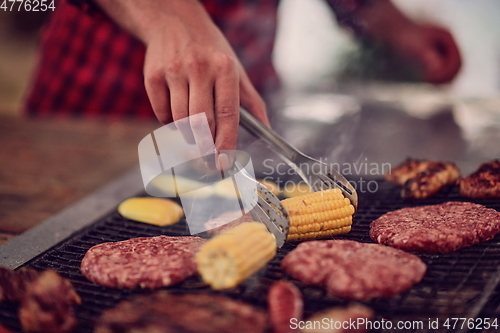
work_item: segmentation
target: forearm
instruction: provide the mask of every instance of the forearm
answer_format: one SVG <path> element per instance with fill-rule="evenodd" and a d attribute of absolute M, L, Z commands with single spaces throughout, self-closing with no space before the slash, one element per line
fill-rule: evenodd
<path fill-rule="evenodd" d="M 146 44 L 148 44 L 155 34 L 161 29 L 166 28 L 166 24 L 177 25 L 181 23 L 184 25 L 189 25 L 193 31 L 200 30 L 205 30 L 206 25 L 213 25 L 212 21 L 202 5 L 196 0 L 94 0 L 102 10 L 108 14 L 115 22 L 127 30 Z"/>

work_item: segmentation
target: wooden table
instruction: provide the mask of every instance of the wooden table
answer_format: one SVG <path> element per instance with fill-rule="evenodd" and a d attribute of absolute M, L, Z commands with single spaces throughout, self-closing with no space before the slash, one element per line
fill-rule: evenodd
<path fill-rule="evenodd" d="M 0 116 L 0 245 L 31 227 L 37 224 L 122 174 L 138 163 L 137 147 L 140 140 L 154 129 L 161 126 L 158 122 L 86 120 L 36 120 L 10 116 Z"/>

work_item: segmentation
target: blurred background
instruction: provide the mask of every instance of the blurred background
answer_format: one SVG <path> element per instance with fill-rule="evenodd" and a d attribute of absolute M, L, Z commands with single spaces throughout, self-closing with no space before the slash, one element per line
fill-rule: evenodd
<path fill-rule="evenodd" d="M 435 23 L 447 28 L 453 35 L 462 55 L 462 67 L 456 78 L 449 84 L 439 86 L 415 82 L 414 78 L 401 67 L 398 60 L 378 49 L 360 46 L 349 33 L 340 27 L 331 12 L 322 0 L 283 0 L 279 9 L 279 26 L 273 59 L 285 87 L 270 106 L 275 129 L 293 144 L 311 156 L 336 163 L 398 163 L 407 157 L 449 160 L 456 162 L 465 174 L 472 172 L 480 163 L 500 157 L 500 4 L 499 0 L 392 0 L 409 17 L 419 21 Z M 7 12 L 0 9 L 0 156 L 2 163 L 0 170 L 0 244 L 94 190 L 137 164 L 137 145 L 141 138 L 160 125 L 156 122 L 121 121 L 105 122 L 67 119 L 63 122 L 22 118 L 20 109 L 36 63 L 39 37 L 47 12 Z M 267 156 L 259 142 L 244 141 L 249 152 L 257 152 L 256 164 Z"/>
<path fill-rule="evenodd" d="M 22 99 L 26 90 L 32 70 L 34 69 L 39 31 L 43 23 L 47 19 L 48 12 L 19 12 L 15 11 L 11 12 L 0 10 L 0 113 L 4 114 L 13 115 L 18 114 Z"/>
<path fill-rule="evenodd" d="M 279 26 L 274 55 L 275 66 L 287 88 L 298 90 L 323 85 L 342 84 L 341 79 L 349 78 L 368 79 L 387 78 L 387 61 L 381 65 L 381 59 L 369 59 L 377 56 L 362 49 L 352 36 L 339 26 L 324 1 L 318 0 L 287 0 L 280 3 Z M 449 86 L 430 89 L 456 99 L 475 98 L 496 99 L 500 94 L 500 22 L 498 18 L 500 11 L 500 1 L 490 0 L 392 0 L 405 14 L 418 21 L 437 23 L 449 29 L 459 46 L 464 61 L 459 74 Z M 17 115 L 35 63 L 38 38 L 43 23 L 51 12 L 7 12 L 0 9 L 0 113 Z"/>
<path fill-rule="evenodd" d="M 376 68 L 360 70 L 356 73 L 360 78 L 387 78 L 381 59 L 371 60 L 362 56 L 364 51 L 355 40 L 332 19 L 326 4 L 320 0 L 291 0 L 282 2 L 279 22 L 281 26 L 275 49 L 275 63 L 282 77 L 289 87 L 301 87 L 316 84 L 319 79 L 342 77 L 346 70 L 355 66 L 359 68 L 362 64 L 353 62 L 364 60 Z M 459 0 L 392 0 L 393 3 L 409 17 L 419 22 L 436 23 L 446 28 L 450 31 L 458 45 L 463 59 L 463 63 L 459 73 L 449 87 L 433 88 L 461 98 L 469 97 L 473 98 L 484 97 L 490 98 L 500 95 L 500 22 L 498 18 L 500 11 L 500 2 L 493 0 L 479 0 L 475 1 Z"/>

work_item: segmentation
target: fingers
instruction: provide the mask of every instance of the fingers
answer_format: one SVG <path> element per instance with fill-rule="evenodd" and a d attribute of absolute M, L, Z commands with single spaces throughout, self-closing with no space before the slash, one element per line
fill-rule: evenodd
<path fill-rule="evenodd" d="M 227 151 L 217 154 L 215 163 L 219 170 L 226 170 L 231 167 L 233 160 L 229 152 L 236 149 L 239 120 L 239 113 L 240 103 L 244 106 L 264 124 L 269 125 L 265 104 L 253 86 L 237 59 L 232 54 L 217 52 L 209 56 L 199 52 L 192 52 L 181 58 L 177 57 L 166 65 L 153 55 L 145 65 L 145 84 L 148 96 L 155 114 L 162 123 L 176 122 L 176 126 L 187 142 L 192 144 L 196 143 L 202 156 L 213 152 L 214 144 L 218 152 Z M 151 68 L 159 68 L 162 70 L 148 70 Z M 195 116 L 205 114 L 207 118 Z"/>
<path fill-rule="evenodd" d="M 190 83 L 189 88 L 189 107 L 190 125 L 196 144 L 201 155 L 205 155 L 213 152 L 216 127 L 214 111 L 214 97 L 213 93 L 214 81 L 205 79 L 197 75 Z M 207 117 L 196 117 L 202 113 Z"/>
<path fill-rule="evenodd" d="M 239 123 L 239 107 L 240 103 L 239 76 L 232 59 L 223 59 L 219 64 L 220 72 L 220 76 L 215 82 L 214 92 L 215 94 L 214 108 L 216 129 L 215 145 L 218 151 L 225 150 L 236 150 L 237 135 Z M 216 159 L 216 164 L 219 170 L 228 170 L 232 164 L 232 157 L 222 152 Z"/>
<path fill-rule="evenodd" d="M 172 113 L 170 105 L 170 97 L 169 90 L 165 82 L 164 76 L 162 71 L 160 71 L 151 74 L 145 73 L 145 88 L 153 110 L 157 118 L 161 123 L 166 124 L 172 122 Z"/>
<path fill-rule="evenodd" d="M 189 115 L 189 105 L 188 101 L 189 89 L 188 82 L 184 79 L 179 78 L 171 79 L 167 79 L 167 83 L 169 87 L 170 93 L 171 108 L 172 112 L 172 117 L 175 122 L 177 128 L 188 143 L 193 144 L 195 143 L 195 139 L 191 129 L 188 117 Z"/>
<path fill-rule="evenodd" d="M 241 91 L 240 94 L 240 101 L 241 105 L 247 108 L 250 113 L 251 113 L 264 124 L 270 127 L 269 120 L 267 114 L 266 106 L 263 100 L 252 84 L 247 75 L 243 73 L 240 84 Z"/>

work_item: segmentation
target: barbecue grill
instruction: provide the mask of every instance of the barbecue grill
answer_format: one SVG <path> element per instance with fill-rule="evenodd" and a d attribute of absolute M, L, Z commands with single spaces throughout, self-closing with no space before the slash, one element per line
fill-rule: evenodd
<path fill-rule="evenodd" d="M 382 330 L 386 332 L 420 332 L 424 331 L 441 332 L 467 332 L 469 327 L 458 322 L 454 329 L 448 330 L 441 325 L 448 318 L 498 318 L 500 314 L 500 235 L 489 241 L 447 254 L 424 254 L 420 256 L 429 268 L 423 280 L 408 291 L 390 298 L 361 302 L 376 311 L 376 320 L 386 319 L 394 322 L 404 320 L 417 324 L 422 321 L 423 327 L 402 330 L 397 328 Z M 165 235 L 175 236 L 190 235 L 185 220 L 171 226 L 160 227 L 123 219 L 115 210 L 61 243 L 44 252 L 23 265 L 40 270 L 53 269 L 72 282 L 83 302 L 75 311 L 79 323 L 75 332 L 92 332 L 95 321 L 104 310 L 133 295 L 149 293 L 154 291 L 137 289 L 127 290 L 101 287 L 88 281 L 79 271 L 80 261 L 89 248 L 102 242 L 119 241 L 135 237 Z M 398 187 L 379 179 L 377 193 L 360 192 L 359 206 L 355 216 L 352 231 L 338 238 L 348 239 L 364 242 L 372 242 L 368 235 L 369 223 L 386 212 L 401 208 L 427 204 L 436 204 L 451 200 L 464 201 L 453 187 L 431 198 L 417 201 L 410 201 L 400 198 Z M 197 277 L 190 278 L 178 285 L 164 289 L 174 292 L 204 292 L 219 293 L 265 308 L 267 290 L 274 281 L 281 279 L 291 279 L 280 270 L 279 266 L 283 256 L 296 247 L 298 243 L 287 243 L 278 252 L 277 256 L 260 271 L 235 289 L 217 292 L 213 291 Z M 305 318 L 317 311 L 328 307 L 349 304 L 345 300 L 328 296 L 322 288 L 307 286 L 295 280 L 303 294 L 305 302 Z M 15 331 L 21 331 L 15 308 L 4 301 L 0 306 L 1 323 Z M 487 199 L 473 201 L 500 211 L 500 201 Z M 429 317 L 432 321 L 439 317 L 440 330 L 428 329 Z"/>

